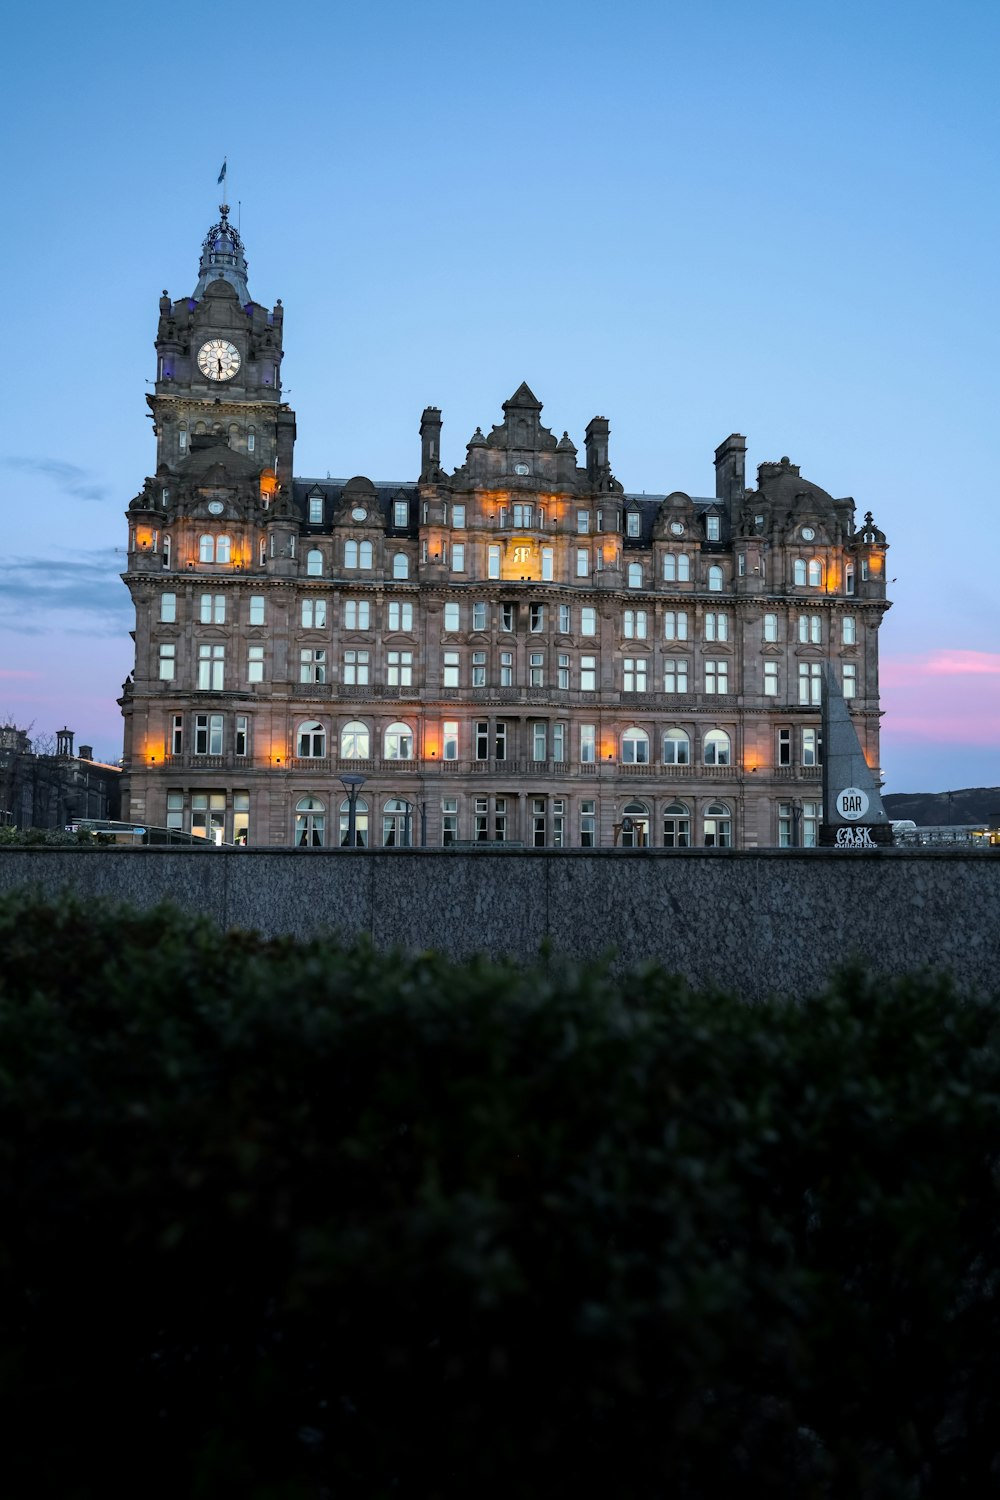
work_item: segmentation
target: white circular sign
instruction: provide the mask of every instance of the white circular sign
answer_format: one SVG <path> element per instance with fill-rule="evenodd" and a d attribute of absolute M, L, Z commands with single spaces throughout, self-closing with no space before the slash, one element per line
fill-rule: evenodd
<path fill-rule="evenodd" d="M 856 787 L 849 787 L 844 789 L 837 795 L 836 802 L 837 811 L 843 817 L 851 821 L 857 821 L 864 817 L 869 808 L 869 797 L 865 791 Z"/>

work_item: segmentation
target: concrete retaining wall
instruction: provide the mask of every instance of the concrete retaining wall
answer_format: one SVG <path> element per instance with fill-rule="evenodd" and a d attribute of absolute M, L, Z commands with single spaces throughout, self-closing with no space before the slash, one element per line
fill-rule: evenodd
<path fill-rule="evenodd" d="M 303 937 L 333 931 L 348 937 L 367 932 L 378 947 L 438 948 L 457 958 L 481 952 L 533 960 L 547 941 L 555 962 L 616 951 L 620 966 L 656 960 L 695 983 L 735 989 L 749 998 L 773 993 L 798 994 L 819 986 L 836 966 L 855 954 L 878 970 L 895 974 L 927 967 L 949 971 L 964 990 L 996 988 L 1000 966 L 1000 849 L 970 852 L 887 850 L 865 855 L 833 851 L 601 851 L 423 850 L 51 849 L 0 849 L 0 891 L 32 884 L 50 895 L 69 889 L 149 908 L 166 898 L 221 925 Z"/>

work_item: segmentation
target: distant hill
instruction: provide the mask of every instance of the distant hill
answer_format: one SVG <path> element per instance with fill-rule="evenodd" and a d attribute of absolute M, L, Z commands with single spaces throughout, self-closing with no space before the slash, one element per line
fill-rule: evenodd
<path fill-rule="evenodd" d="M 1000 824 L 1000 787 L 965 789 L 939 793 L 908 793 L 884 794 L 882 801 L 891 820 L 911 819 L 918 826 L 947 826 L 977 824 Z"/>

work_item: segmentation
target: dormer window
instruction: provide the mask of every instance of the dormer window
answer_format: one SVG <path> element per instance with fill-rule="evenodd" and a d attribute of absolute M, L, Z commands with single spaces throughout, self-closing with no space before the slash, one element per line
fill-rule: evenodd
<path fill-rule="evenodd" d="M 398 528 L 406 527 L 408 523 L 408 502 L 405 500 L 396 500 L 394 503 L 394 525 Z"/>
<path fill-rule="evenodd" d="M 711 542 L 718 542 L 721 537 L 721 518 L 717 515 L 710 515 L 706 517 L 706 539 Z"/>
<path fill-rule="evenodd" d="M 626 517 L 626 535 L 631 538 L 638 538 L 640 535 L 640 517 L 638 512 L 634 511 L 629 511 Z"/>
<path fill-rule="evenodd" d="M 318 524 L 322 522 L 323 518 L 323 496 L 309 496 L 309 515 L 308 517 L 310 524 Z"/>

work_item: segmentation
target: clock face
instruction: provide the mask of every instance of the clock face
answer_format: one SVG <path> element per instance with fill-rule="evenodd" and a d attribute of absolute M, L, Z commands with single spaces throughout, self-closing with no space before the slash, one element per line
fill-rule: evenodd
<path fill-rule="evenodd" d="M 210 513 L 214 515 L 221 515 L 224 510 L 224 504 L 219 501 L 213 501 L 209 503 L 207 508 Z"/>
<path fill-rule="evenodd" d="M 814 528 L 806 526 L 801 529 L 801 535 L 804 540 L 809 541 L 813 540 L 816 534 Z"/>
<path fill-rule="evenodd" d="M 352 519 L 358 522 L 364 521 L 367 517 L 367 511 L 362 507 L 357 506 L 353 508 L 351 513 Z"/>
<path fill-rule="evenodd" d="M 232 379 L 239 370 L 241 361 L 239 352 L 233 344 L 221 339 L 213 339 L 204 344 L 198 352 L 197 360 L 200 370 L 210 380 L 222 382 Z"/>
<path fill-rule="evenodd" d="M 673 534 L 679 536 L 683 534 L 684 530 L 684 525 L 680 522 L 676 521 L 670 524 L 670 529 Z"/>

